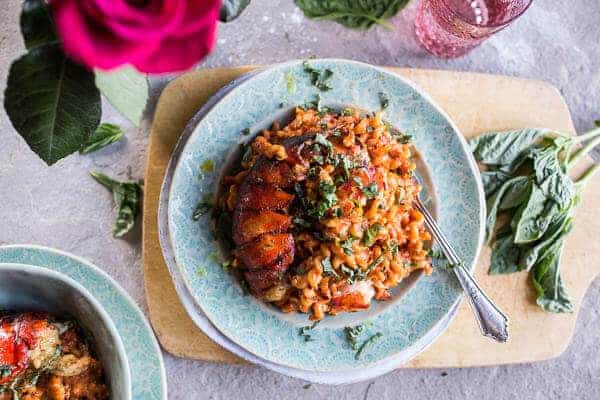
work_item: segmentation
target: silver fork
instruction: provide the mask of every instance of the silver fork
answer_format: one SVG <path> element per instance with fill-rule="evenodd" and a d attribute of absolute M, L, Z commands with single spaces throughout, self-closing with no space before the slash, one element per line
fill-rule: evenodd
<path fill-rule="evenodd" d="M 491 338 L 499 342 L 506 342 L 509 336 L 508 331 L 508 319 L 503 313 L 489 298 L 483 291 L 476 282 L 474 278 L 464 267 L 460 259 L 442 232 L 434 219 L 418 198 L 416 199 L 416 208 L 424 215 L 426 225 L 434 237 L 438 242 L 443 253 L 452 266 L 452 268 L 466 294 L 473 312 L 476 318 L 483 335 Z"/>

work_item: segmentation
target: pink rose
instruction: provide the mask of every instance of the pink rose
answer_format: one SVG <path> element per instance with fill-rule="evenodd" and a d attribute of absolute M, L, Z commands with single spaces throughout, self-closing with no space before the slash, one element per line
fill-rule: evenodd
<path fill-rule="evenodd" d="M 178 71 L 188 69 L 208 54 L 212 49 L 215 41 L 217 21 L 221 0 L 50 0 L 50 4 L 57 29 L 62 40 L 65 52 L 74 59 L 91 68 L 111 69 L 127 63 L 134 65 L 139 71 L 149 73 L 160 73 Z"/>

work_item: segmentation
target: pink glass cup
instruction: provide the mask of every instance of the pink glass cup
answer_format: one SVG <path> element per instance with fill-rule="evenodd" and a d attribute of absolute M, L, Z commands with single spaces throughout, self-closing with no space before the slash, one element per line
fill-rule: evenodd
<path fill-rule="evenodd" d="M 450 58 L 462 56 L 475 47 L 492 34 L 502 29 L 519 16 L 528 8 L 533 0 L 421 0 L 415 23 L 415 33 L 422 44 L 430 53 L 442 58 Z"/>

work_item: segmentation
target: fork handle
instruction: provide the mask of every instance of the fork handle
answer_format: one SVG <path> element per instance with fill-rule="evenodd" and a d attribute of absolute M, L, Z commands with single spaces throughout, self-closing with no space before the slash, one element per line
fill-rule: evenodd
<path fill-rule="evenodd" d="M 453 266 L 452 268 L 466 294 L 470 305 L 477 320 L 479 326 L 483 334 L 499 342 L 506 342 L 508 339 L 508 319 L 495 305 L 486 295 L 476 282 L 471 274 L 460 264 Z"/>

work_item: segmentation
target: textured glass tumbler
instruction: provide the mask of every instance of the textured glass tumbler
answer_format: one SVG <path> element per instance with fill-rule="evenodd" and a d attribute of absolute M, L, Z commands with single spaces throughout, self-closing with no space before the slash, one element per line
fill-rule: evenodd
<path fill-rule="evenodd" d="M 519 16 L 528 8 L 533 0 L 421 0 L 415 23 L 415 31 L 419 40 L 428 51 L 438 57 L 447 58 L 460 57 L 475 47 L 492 34 L 502 29 Z"/>

